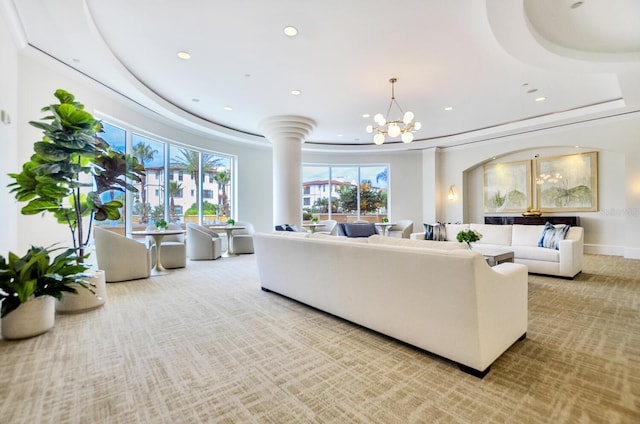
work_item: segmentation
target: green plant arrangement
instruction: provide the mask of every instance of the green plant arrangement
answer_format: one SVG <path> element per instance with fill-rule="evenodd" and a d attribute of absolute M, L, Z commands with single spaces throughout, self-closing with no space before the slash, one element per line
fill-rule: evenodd
<path fill-rule="evenodd" d="M 318 217 L 314 217 L 316 216 L 312 217 L 310 221 L 311 221 L 312 224 L 317 224 L 319 220 L 318 221 Z"/>
<path fill-rule="evenodd" d="M 462 242 L 466 243 L 469 249 L 471 249 L 471 243 L 479 241 L 483 236 L 475 230 L 462 230 L 457 233 L 456 238 L 458 242 Z"/>
<path fill-rule="evenodd" d="M 22 258 L 11 252 L 5 257 L 0 254 L 0 294 L 1 308 L 0 317 L 4 318 L 8 314 L 16 309 L 22 304 L 31 299 L 42 296 L 51 296 L 60 300 L 64 292 L 77 293 L 73 285 L 80 285 L 92 291 L 92 285 L 84 280 L 92 275 L 84 272 L 88 269 L 84 264 L 78 262 L 75 249 L 68 248 L 51 260 L 51 253 L 62 248 L 55 249 L 32 246 Z"/>
<path fill-rule="evenodd" d="M 67 225 L 71 233 L 78 263 L 84 262 L 86 246 L 89 242 L 93 221 L 118 220 L 123 203 L 117 200 L 103 200 L 103 194 L 111 192 L 139 191 L 130 182 L 140 182 L 145 171 L 135 157 L 112 149 L 108 143 L 97 135 L 103 131 L 101 123 L 85 110 L 83 105 L 75 101 L 75 96 L 59 88 L 54 94 L 60 103 L 41 108 L 47 115 L 39 122 L 31 121 L 31 125 L 43 131 L 42 140 L 34 143 L 34 152 L 29 161 L 23 164 L 21 173 L 8 174 L 16 181 L 8 185 L 18 201 L 27 203 L 21 210 L 22 214 L 31 215 L 48 212 L 52 213 L 60 224 Z M 89 222 L 82 222 L 85 217 Z"/>
<path fill-rule="evenodd" d="M 156 228 L 166 230 L 168 227 L 167 221 L 163 219 L 159 219 L 155 221 L 155 226 Z"/>
<path fill-rule="evenodd" d="M 382 218 L 382 223 L 388 223 L 389 221 L 388 216 L 387 218 L 386 216 Z"/>
<path fill-rule="evenodd" d="M 233 219 L 227 219 L 226 223 L 229 225 L 233 226 L 234 224 L 235 226 L 235 220 Z"/>

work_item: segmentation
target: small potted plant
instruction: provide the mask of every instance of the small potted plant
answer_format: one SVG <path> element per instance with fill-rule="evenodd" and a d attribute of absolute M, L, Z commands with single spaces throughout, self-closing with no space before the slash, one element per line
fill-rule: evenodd
<path fill-rule="evenodd" d="M 159 219 L 155 221 L 155 227 L 161 230 L 166 230 L 168 229 L 168 225 L 165 219 Z"/>
<path fill-rule="evenodd" d="M 318 217 L 314 216 L 315 217 L 312 217 L 310 221 L 311 221 L 312 224 L 317 224 L 318 222 Z"/>
<path fill-rule="evenodd" d="M 231 218 L 232 219 L 227 219 L 226 224 L 227 222 L 227 225 L 231 226 L 235 225 L 235 220 Z"/>
<path fill-rule="evenodd" d="M 482 237 L 482 235 L 476 231 L 468 229 L 470 230 L 465 230 L 459 231 L 456 237 L 457 241 L 462 243 L 463 242 L 467 244 L 469 250 L 472 248 L 471 243 L 479 241 Z"/>
<path fill-rule="evenodd" d="M 386 223 L 385 224 L 389 222 L 389 220 L 387 216 L 385 216 L 381 219 L 382 223 Z"/>
<path fill-rule="evenodd" d="M 6 258 L 0 254 L 0 299 L 1 307 L 0 314 L 3 338 L 8 339 L 18 339 L 31 337 L 44 333 L 53 327 L 55 319 L 55 306 L 54 299 L 60 299 L 64 293 L 77 293 L 76 287 L 81 286 L 93 291 L 92 285 L 85 280 L 93 275 L 85 272 L 88 268 L 82 263 L 77 262 L 76 249 L 66 249 L 51 260 L 51 253 L 64 248 L 52 249 L 32 246 L 22 258 L 10 251 Z"/>

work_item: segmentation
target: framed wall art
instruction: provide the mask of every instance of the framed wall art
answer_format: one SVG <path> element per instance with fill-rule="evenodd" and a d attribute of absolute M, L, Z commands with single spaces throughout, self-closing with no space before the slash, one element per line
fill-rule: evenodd
<path fill-rule="evenodd" d="M 598 169 L 597 165 L 598 159 L 597 152 L 589 152 L 536 159 L 536 192 L 537 208 L 544 212 L 565 212 L 598 211 L 598 206 Z"/>
<path fill-rule="evenodd" d="M 483 191 L 484 209 L 484 213 L 522 212 L 532 205 L 531 174 L 531 160 L 521 161 L 484 165 L 484 186 Z"/>

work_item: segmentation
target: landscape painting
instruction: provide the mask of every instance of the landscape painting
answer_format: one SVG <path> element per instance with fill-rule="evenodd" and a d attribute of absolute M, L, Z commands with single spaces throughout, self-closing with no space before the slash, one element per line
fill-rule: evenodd
<path fill-rule="evenodd" d="M 567 212 L 598 211 L 597 180 L 597 151 L 587 153 L 575 154 L 536 159 L 536 188 L 537 208 L 544 212 Z"/>
<path fill-rule="evenodd" d="M 531 161 L 528 160 L 487 165 L 484 166 L 484 213 L 522 212 L 532 205 L 531 188 Z"/>

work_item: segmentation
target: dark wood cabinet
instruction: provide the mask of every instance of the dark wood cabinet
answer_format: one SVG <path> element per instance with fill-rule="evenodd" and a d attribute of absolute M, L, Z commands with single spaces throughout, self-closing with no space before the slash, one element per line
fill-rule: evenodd
<path fill-rule="evenodd" d="M 539 216 L 535 217 L 513 216 L 484 216 L 484 224 L 507 225 L 515 224 L 532 225 L 543 225 L 547 222 L 554 224 L 568 224 L 572 226 L 580 226 L 580 220 L 578 216 Z"/>

